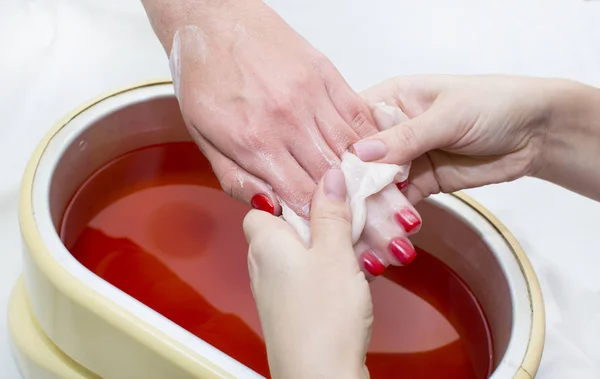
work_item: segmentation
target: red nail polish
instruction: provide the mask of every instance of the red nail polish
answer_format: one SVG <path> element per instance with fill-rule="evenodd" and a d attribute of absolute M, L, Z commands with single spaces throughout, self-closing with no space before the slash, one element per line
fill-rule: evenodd
<path fill-rule="evenodd" d="M 390 251 L 403 266 L 407 265 L 414 260 L 416 256 L 416 252 L 410 242 L 404 238 L 396 238 L 389 243 L 388 248 Z"/>
<path fill-rule="evenodd" d="M 364 268 L 373 276 L 377 276 L 381 275 L 385 271 L 385 267 L 383 263 L 378 259 L 372 251 L 368 250 L 362 254 L 362 259 Z"/>
<path fill-rule="evenodd" d="M 421 220 L 416 216 L 412 210 L 406 208 L 394 214 L 397 221 L 404 229 L 408 234 L 413 231 L 421 225 Z"/>
<path fill-rule="evenodd" d="M 274 206 L 266 195 L 262 194 L 257 194 L 252 197 L 251 202 L 252 207 L 259 210 L 267 212 L 271 214 L 274 214 Z"/>
<path fill-rule="evenodd" d="M 402 190 L 407 187 L 409 182 L 408 183 L 408 179 L 406 180 L 396 184 L 397 188 L 400 190 Z"/>

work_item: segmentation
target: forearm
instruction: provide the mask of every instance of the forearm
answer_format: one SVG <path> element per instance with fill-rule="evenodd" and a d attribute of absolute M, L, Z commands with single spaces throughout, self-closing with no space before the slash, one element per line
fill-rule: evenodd
<path fill-rule="evenodd" d="M 553 105 L 544 137 L 542 167 L 536 176 L 542 179 L 550 181 L 580 194 L 600 201 L 600 89 L 569 81 L 562 81 L 551 96 Z"/>
<path fill-rule="evenodd" d="M 260 0 L 141 0 L 154 31 L 167 53 L 170 53 L 173 37 L 177 30 L 188 25 L 195 25 L 204 30 L 210 36 L 217 36 L 217 29 L 231 28 L 237 24 L 242 24 L 243 19 L 258 15 L 267 9 L 271 10 Z"/>

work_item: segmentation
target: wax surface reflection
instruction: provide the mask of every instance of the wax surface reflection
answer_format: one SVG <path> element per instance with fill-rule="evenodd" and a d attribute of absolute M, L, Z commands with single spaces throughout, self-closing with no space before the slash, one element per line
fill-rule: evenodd
<path fill-rule="evenodd" d="M 246 261 L 247 246 L 241 228 L 241 222 L 249 207 L 235 201 L 221 191 L 208 163 L 192 142 L 164 144 L 140 149 L 117 158 L 99 170 L 83 184 L 68 206 L 61 227 L 61 237 L 75 258 L 97 275 L 265 377 L 269 377 L 267 358 L 257 313 L 250 289 Z M 418 250 L 417 258 L 407 267 L 390 269 L 372 284 L 375 319 L 367 362 L 372 378 L 481 379 L 489 377 L 492 366 L 491 336 L 483 311 L 467 286 L 443 263 L 425 251 Z"/>

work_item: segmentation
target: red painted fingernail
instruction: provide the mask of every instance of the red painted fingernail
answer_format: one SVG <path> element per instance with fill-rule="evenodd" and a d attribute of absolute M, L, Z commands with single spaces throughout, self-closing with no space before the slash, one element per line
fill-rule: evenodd
<path fill-rule="evenodd" d="M 397 238 L 392 240 L 388 246 L 388 248 L 390 251 L 403 266 L 407 265 L 415 259 L 416 255 L 416 251 L 412 246 L 409 241 L 404 238 Z"/>
<path fill-rule="evenodd" d="M 415 214 L 412 210 L 406 208 L 394 214 L 397 221 L 404 229 L 408 233 L 413 231 L 421 225 L 421 221 Z"/>
<path fill-rule="evenodd" d="M 377 276 L 382 275 L 385 270 L 385 266 L 372 251 L 368 250 L 362 254 L 362 259 L 364 268 L 372 275 Z"/>
<path fill-rule="evenodd" d="M 408 179 L 406 180 L 396 184 L 397 188 L 400 190 L 401 190 L 407 187 L 408 185 Z"/>
<path fill-rule="evenodd" d="M 259 210 L 267 212 L 271 214 L 274 214 L 274 206 L 266 195 L 262 194 L 257 194 L 252 197 L 251 202 L 252 207 Z"/>

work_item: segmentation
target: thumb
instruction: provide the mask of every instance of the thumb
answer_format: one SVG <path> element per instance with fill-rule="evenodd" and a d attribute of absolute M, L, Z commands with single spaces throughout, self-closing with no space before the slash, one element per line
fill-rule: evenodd
<path fill-rule="evenodd" d="M 377 162 L 403 165 L 410 162 L 428 151 L 449 146 L 461 136 L 457 136 L 458 128 L 435 105 L 420 115 L 358 142 L 353 145 L 354 153 L 362 160 L 368 162 Z"/>
<path fill-rule="evenodd" d="M 328 254 L 345 253 L 354 254 L 352 243 L 351 228 L 351 214 L 350 207 L 346 200 L 346 186 L 344 174 L 340 169 L 334 168 L 329 170 L 319 184 L 312 201 L 310 220 L 312 240 L 312 248 L 321 250 Z"/>

